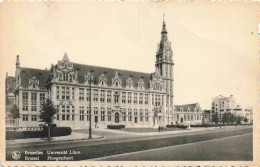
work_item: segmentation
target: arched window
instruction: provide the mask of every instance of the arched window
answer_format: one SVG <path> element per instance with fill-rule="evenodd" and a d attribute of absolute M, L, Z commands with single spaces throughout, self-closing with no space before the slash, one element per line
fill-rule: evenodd
<path fill-rule="evenodd" d="M 34 87 L 32 88 L 36 88 L 36 84 L 34 82 L 32 86 Z"/>

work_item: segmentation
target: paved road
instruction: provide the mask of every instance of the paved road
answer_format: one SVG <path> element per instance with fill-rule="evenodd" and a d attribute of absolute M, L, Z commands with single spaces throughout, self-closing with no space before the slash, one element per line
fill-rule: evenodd
<path fill-rule="evenodd" d="M 155 160 L 153 161 L 162 160 L 180 160 L 178 161 L 187 160 L 240 160 L 249 161 L 253 159 L 253 153 L 252 134 L 242 134 L 244 135 L 233 136 L 224 138 L 201 142 L 182 145 L 174 146 L 169 147 L 143 151 L 112 156 L 110 157 L 96 159 L 94 160 L 116 161 L 114 160 L 121 161 L 136 161 Z"/>

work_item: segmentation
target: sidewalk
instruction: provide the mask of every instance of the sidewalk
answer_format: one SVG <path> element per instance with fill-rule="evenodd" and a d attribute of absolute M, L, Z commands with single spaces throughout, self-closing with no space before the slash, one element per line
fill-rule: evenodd
<path fill-rule="evenodd" d="M 52 137 L 51 139 L 52 143 L 54 141 L 68 141 L 81 140 L 88 139 L 89 136 L 90 135 L 81 133 L 73 132 L 72 131 L 71 135 L 65 136 L 56 137 Z M 6 140 L 6 145 L 14 145 L 18 144 L 35 143 L 48 143 L 48 139 L 46 138 L 28 138 L 26 139 L 22 139 L 10 140 Z M 94 139 L 96 139 L 105 138 L 102 136 L 92 135 L 93 140 Z"/>

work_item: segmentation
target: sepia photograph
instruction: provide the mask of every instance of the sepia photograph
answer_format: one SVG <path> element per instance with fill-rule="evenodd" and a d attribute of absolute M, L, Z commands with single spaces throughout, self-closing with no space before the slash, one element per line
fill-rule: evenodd
<path fill-rule="evenodd" d="M 50 166 L 54 164 L 61 166 L 84 164 L 95 166 L 105 165 L 136 166 L 145 166 L 162 165 L 174 166 L 178 164 L 195 165 L 215 165 L 222 164 L 244 166 L 259 166 L 259 93 L 259 32 L 258 28 L 259 14 L 259 2 L 170 1 L 76 1 L 3 1 L 0 5 L 0 57 L 1 105 L 1 163 L 5 166 L 12 165 L 27 165 Z"/>

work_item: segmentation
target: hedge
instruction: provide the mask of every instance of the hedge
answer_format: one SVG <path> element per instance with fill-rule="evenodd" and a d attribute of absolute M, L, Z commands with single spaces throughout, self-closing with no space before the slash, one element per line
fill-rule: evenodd
<path fill-rule="evenodd" d="M 218 124 L 201 124 L 197 125 L 190 125 L 190 127 L 219 127 L 221 125 Z M 237 125 L 241 126 L 251 125 L 253 124 L 221 124 L 222 127 L 223 126 L 239 126 Z"/>
<path fill-rule="evenodd" d="M 17 139 L 34 138 L 41 138 L 48 137 L 48 130 L 49 129 L 45 128 L 41 131 L 6 131 L 6 139 L 8 140 Z M 51 137 L 65 136 L 70 135 L 72 131 L 70 127 L 53 127 L 55 128 L 51 128 Z"/>
<path fill-rule="evenodd" d="M 107 125 L 107 128 L 110 129 L 118 129 L 125 128 L 125 125 Z"/>
<path fill-rule="evenodd" d="M 183 128 L 184 129 L 189 127 L 186 125 L 166 125 L 167 128 Z"/>

